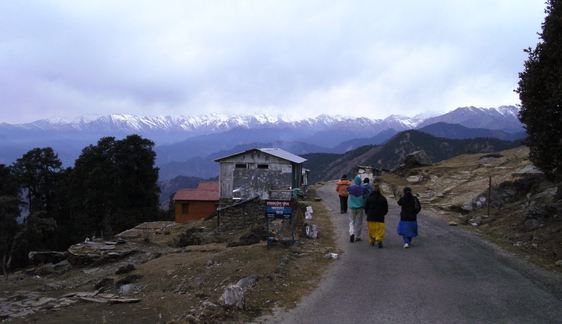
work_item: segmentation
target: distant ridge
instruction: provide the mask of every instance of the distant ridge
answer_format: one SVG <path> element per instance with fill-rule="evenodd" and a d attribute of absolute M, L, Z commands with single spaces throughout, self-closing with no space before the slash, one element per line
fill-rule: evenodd
<path fill-rule="evenodd" d="M 297 154 L 320 153 L 341 153 L 352 150 L 364 145 L 383 144 L 398 132 L 427 126 L 440 122 L 459 125 L 468 128 L 494 121 L 493 125 L 498 132 L 488 133 L 493 137 L 506 138 L 506 134 L 521 131 L 522 127 L 517 118 L 518 108 L 514 106 L 504 106 L 497 108 L 485 108 L 463 107 L 442 115 L 428 118 L 392 115 L 383 119 L 322 115 L 312 118 L 295 119 L 265 114 L 253 116 L 231 116 L 214 114 L 199 116 L 182 116 L 176 117 L 164 116 L 146 117 L 123 114 L 117 114 L 93 118 L 81 118 L 74 120 L 42 120 L 24 124 L 14 124 L 0 123 L 0 163 L 11 164 L 24 153 L 35 147 L 52 147 L 66 166 L 71 166 L 85 146 L 96 143 L 101 137 L 112 136 L 119 138 L 135 133 L 154 141 L 157 154 L 157 163 L 165 177 L 169 179 L 178 175 L 208 177 L 214 175 L 214 165 L 207 163 L 205 159 L 217 152 L 259 144 L 283 148 Z M 458 138 L 462 132 L 458 130 L 444 132 L 441 128 L 439 136 Z"/>
<path fill-rule="evenodd" d="M 524 131 L 512 133 L 502 130 L 479 128 L 470 128 L 457 124 L 451 124 L 443 122 L 438 122 L 417 129 L 422 132 L 430 134 L 434 136 L 439 137 L 454 139 L 486 138 L 494 138 L 511 141 L 521 139 L 526 137 L 526 133 Z"/>

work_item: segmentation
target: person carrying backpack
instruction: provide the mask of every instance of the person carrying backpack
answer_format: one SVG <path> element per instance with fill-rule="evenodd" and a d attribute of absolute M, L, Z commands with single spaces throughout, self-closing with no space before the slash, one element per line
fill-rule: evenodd
<path fill-rule="evenodd" d="M 336 191 L 338 194 L 340 201 L 340 212 L 341 214 L 345 214 L 347 213 L 348 205 L 348 198 L 349 192 L 348 194 L 347 188 L 351 185 L 351 181 L 348 178 L 346 174 L 344 174 L 339 181 L 336 182 Z"/>
<path fill-rule="evenodd" d="M 405 187 L 403 190 L 404 195 L 398 200 L 398 205 L 401 205 L 400 220 L 397 230 L 398 234 L 403 237 L 404 244 L 404 248 L 409 248 L 412 242 L 412 239 L 418 235 L 417 216 L 421 209 L 421 205 L 417 197 L 414 196 L 410 187 Z"/>
<path fill-rule="evenodd" d="M 350 242 L 361 241 L 361 237 L 362 227 L 364 215 L 364 196 L 366 189 L 362 185 L 361 177 L 358 174 L 354 179 L 353 184 L 347 188 L 349 194 L 348 199 L 348 204 L 351 211 L 349 218 L 349 224 Z"/>

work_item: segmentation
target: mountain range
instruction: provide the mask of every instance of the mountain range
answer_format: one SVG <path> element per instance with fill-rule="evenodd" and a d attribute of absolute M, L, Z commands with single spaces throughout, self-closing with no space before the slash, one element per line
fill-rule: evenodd
<path fill-rule="evenodd" d="M 384 119 L 378 119 L 323 115 L 298 120 L 264 114 L 255 116 L 236 116 L 214 115 L 174 117 L 145 117 L 129 115 L 112 115 L 91 119 L 81 118 L 73 121 L 57 120 L 43 120 L 22 124 L 0 123 L 0 163 L 10 164 L 31 148 L 50 146 L 56 151 L 65 165 L 71 166 L 85 146 L 96 143 L 101 137 L 108 136 L 122 137 L 134 133 L 149 138 L 155 142 L 155 147 L 161 180 L 170 179 L 178 175 L 205 177 L 215 177 L 218 171 L 213 159 L 252 147 L 279 147 L 299 155 L 317 152 L 322 153 L 340 154 L 365 145 L 383 144 L 401 131 L 416 129 L 441 137 L 460 139 L 479 137 L 491 137 L 508 140 L 524 137 L 524 130 L 518 118 L 518 108 L 514 106 L 502 106 L 497 108 L 462 107 L 442 115 L 425 118 L 392 115 Z"/>

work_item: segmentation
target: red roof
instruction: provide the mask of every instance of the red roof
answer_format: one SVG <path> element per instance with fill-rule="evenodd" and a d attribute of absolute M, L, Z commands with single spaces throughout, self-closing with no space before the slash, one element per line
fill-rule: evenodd
<path fill-rule="evenodd" d="M 219 182 L 215 181 L 207 181 L 203 182 L 200 182 L 198 185 L 197 189 L 199 190 L 216 191 L 218 194 L 219 190 Z"/>
<path fill-rule="evenodd" d="M 198 187 L 193 189 L 192 188 L 186 189 L 181 189 L 176 192 L 174 196 L 174 200 L 195 201 L 219 201 L 219 183 L 215 181 L 208 181 L 199 183 Z"/>

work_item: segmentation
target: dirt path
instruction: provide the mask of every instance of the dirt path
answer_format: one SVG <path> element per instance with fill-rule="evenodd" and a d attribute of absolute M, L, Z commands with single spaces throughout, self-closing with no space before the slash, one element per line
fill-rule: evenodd
<path fill-rule="evenodd" d="M 395 232 L 399 210 L 394 201 L 389 201 L 390 207 L 386 222 L 385 248 L 381 249 L 370 247 L 366 241 L 366 225 L 363 230 L 363 242 L 349 243 L 347 216 L 339 214 L 338 200 L 333 190 L 334 184 L 328 183 L 317 191 L 331 213 L 339 234 L 338 243 L 344 253 L 326 275 L 320 286 L 291 312 L 278 314 L 266 321 L 281 323 L 402 323 L 406 322 L 425 323 L 547 323 L 562 322 L 562 276 L 556 273 L 550 273 L 520 261 L 484 241 L 472 233 L 468 233 L 457 227 L 452 227 L 432 216 L 423 213 L 419 216 L 420 236 L 415 239 L 412 248 L 404 249 L 400 238 Z"/>

